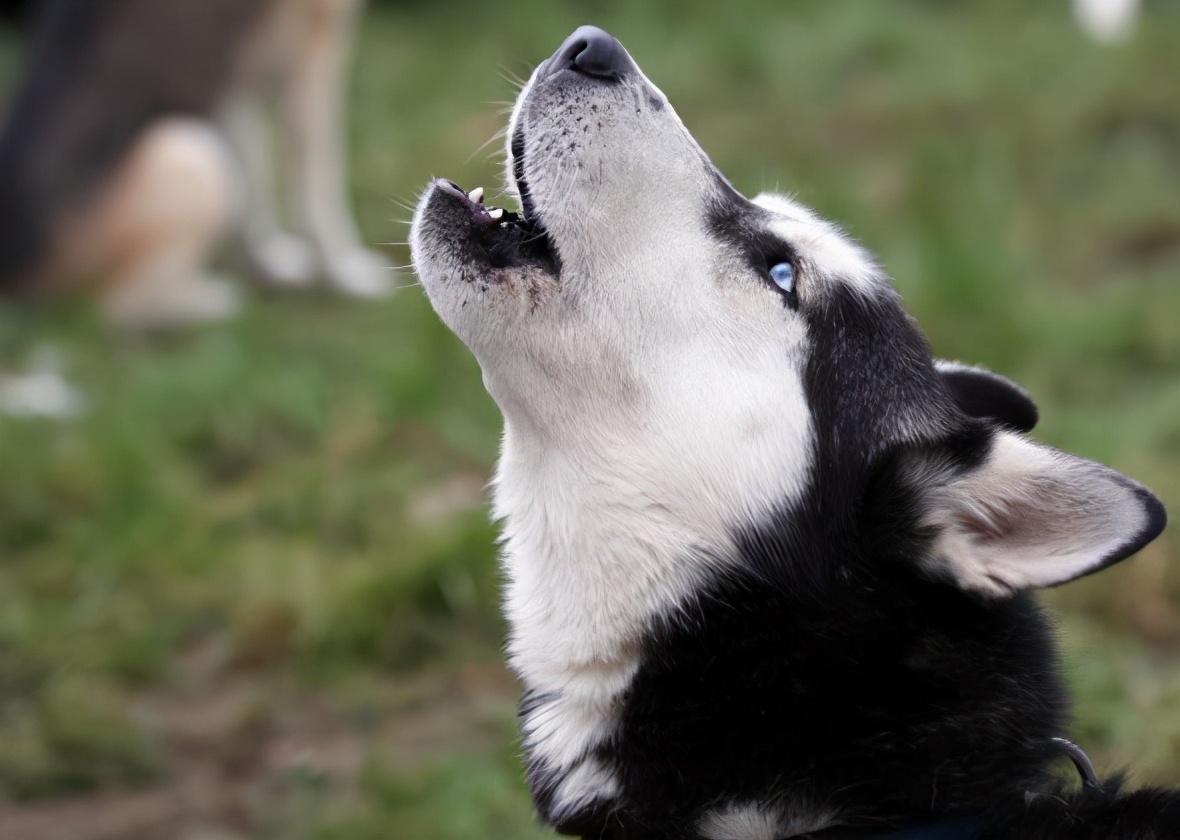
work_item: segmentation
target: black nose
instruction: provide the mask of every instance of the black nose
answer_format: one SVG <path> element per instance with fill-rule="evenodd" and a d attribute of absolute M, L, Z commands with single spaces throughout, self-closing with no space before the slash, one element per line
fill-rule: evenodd
<path fill-rule="evenodd" d="M 578 28 L 568 37 L 553 57 L 551 67 L 554 72 L 564 69 L 573 69 L 592 76 L 611 79 L 619 79 L 631 68 L 632 63 L 621 43 L 607 32 L 595 26 L 586 25 Z"/>

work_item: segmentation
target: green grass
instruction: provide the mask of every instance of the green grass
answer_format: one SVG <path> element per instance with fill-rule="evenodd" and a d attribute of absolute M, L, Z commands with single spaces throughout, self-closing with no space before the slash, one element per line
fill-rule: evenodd
<path fill-rule="evenodd" d="M 250 836 L 282 838 L 523 838 L 535 835 L 514 742 L 513 686 L 500 670 L 493 537 L 479 494 L 495 454 L 499 420 L 468 354 L 436 320 L 407 271 L 399 291 L 379 305 L 308 295 L 255 296 L 242 320 L 180 336 L 136 338 L 110 332 L 81 304 L 0 309 L 0 364 L 17 367 L 40 345 L 53 344 L 92 407 L 86 417 L 60 425 L 0 419 L 0 805 L 161 786 L 243 751 L 249 771 L 234 779 Z M 1173 510 L 1180 510 L 1180 36 L 1180 11 L 1157 3 L 1133 46 L 1101 50 L 1073 29 L 1065 2 L 746 2 L 739 11 L 706 1 L 521 3 L 375 3 L 362 31 L 352 99 L 353 194 L 369 241 L 400 244 L 415 194 L 436 173 L 470 186 L 498 184 L 498 161 L 477 149 L 501 128 L 513 83 L 588 19 L 617 33 L 718 164 L 744 192 L 781 187 L 843 223 L 882 258 L 940 355 L 988 365 L 1028 385 L 1043 410 L 1039 439 L 1112 464 L 1152 486 Z M 1081 697 L 1077 732 L 1102 767 L 1134 764 L 1139 779 L 1180 782 L 1180 540 L 1168 533 L 1132 563 L 1054 592 Z M 176 711 L 188 702 L 240 712 L 193 735 Z M 274 758 L 283 739 L 305 733 L 319 745 L 303 763 Z M 12 89 L 15 44 L 0 40 L 0 92 Z M 391 266 L 409 263 L 404 245 L 386 245 Z M 343 769 L 324 757 L 339 740 Z"/>

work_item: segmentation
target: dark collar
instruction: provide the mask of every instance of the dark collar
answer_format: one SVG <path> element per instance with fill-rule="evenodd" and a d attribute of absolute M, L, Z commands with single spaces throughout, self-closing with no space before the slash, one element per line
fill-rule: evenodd
<path fill-rule="evenodd" d="M 988 818 L 977 816 L 955 817 L 921 825 L 874 835 L 872 840 L 978 840 L 991 823 Z"/>
<path fill-rule="evenodd" d="M 1051 742 L 1072 761 L 1082 781 L 1084 787 L 1097 788 L 1101 786 L 1092 763 L 1084 751 L 1076 744 L 1064 738 L 1050 738 Z"/>
<path fill-rule="evenodd" d="M 941 818 L 901 828 L 879 829 L 835 827 L 811 834 L 805 835 L 813 840 L 978 840 L 991 825 L 991 820 L 984 815 L 972 814 Z"/>
<path fill-rule="evenodd" d="M 984 814 L 976 814 L 950 816 L 911 825 L 904 828 L 876 829 L 854 829 L 835 828 L 808 835 L 816 840 L 978 840 L 992 824 L 992 820 Z M 1073 742 L 1063 738 L 1051 738 L 1051 742 L 1054 748 L 1070 759 L 1082 780 L 1083 786 L 1097 788 L 1100 784 L 1092 764 L 1085 752 Z"/>

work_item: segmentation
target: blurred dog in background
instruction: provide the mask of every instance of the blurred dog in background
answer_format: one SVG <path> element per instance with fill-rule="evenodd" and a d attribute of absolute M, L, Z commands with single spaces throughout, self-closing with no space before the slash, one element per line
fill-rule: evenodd
<path fill-rule="evenodd" d="M 208 272 L 208 262 L 227 233 L 232 233 L 254 275 L 273 285 L 302 286 L 321 279 L 336 290 L 371 297 L 386 292 L 389 274 L 380 257 L 362 247 L 347 203 L 343 133 L 344 77 L 360 0 L 5 0 L 12 7 L 24 6 L 30 32 L 25 77 L 16 91 L 0 140 L 0 291 L 36 293 L 79 287 L 97 288 L 103 313 L 120 324 L 151 327 L 225 318 L 239 306 L 234 288 Z M 289 212 L 279 213 L 281 193 Z"/>

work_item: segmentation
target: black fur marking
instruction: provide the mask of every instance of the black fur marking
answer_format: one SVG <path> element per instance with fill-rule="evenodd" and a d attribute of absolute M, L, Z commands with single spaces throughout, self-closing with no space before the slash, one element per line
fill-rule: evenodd
<path fill-rule="evenodd" d="M 648 837 L 689 837 L 698 814 L 719 797 L 742 801 L 781 801 L 830 807 L 866 827 L 908 826 L 917 819 L 978 810 L 994 804 L 999 792 L 1013 795 L 1040 784 L 1043 763 L 1054 753 L 1047 739 L 1064 724 L 1065 699 L 1047 630 L 1033 602 L 1025 597 L 989 606 L 901 567 L 875 573 L 864 567 L 822 592 L 790 593 L 749 578 L 715 588 L 685 622 L 652 635 L 646 659 L 630 690 L 612 757 L 629 805 L 626 823 L 666 826 L 667 834 L 652 832 Z"/>
<path fill-rule="evenodd" d="M 9 23 L 13 23 L 19 25 L 23 23 L 28 13 L 31 0 L 0 0 L 0 22 Z"/>
<path fill-rule="evenodd" d="M 791 245 L 767 230 L 767 223 L 773 215 L 743 198 L 718 174 L 718 184 L 723 193 L 711 202 L 706 217 L 709 231 L 714 237 L 742 254 L 755 271 L 765 275 L 768 265 L 784 261 L 799 262 L 799 254 Z"/>
<path fill-rule="evenodd" d="M 768 230 L 766 224 L 771 215 L 739 195 L 721 175 L 713 170 L 721 194 L 711 204 L 706 217 L 709 231 L 714 237 L 739 253 L 762 280 L 781 295 L 785 305 L 792 309 L 799 308 L 798 277 L 795 287 L 788 291 L 780 290 L 769 276 L 769 268 L 778 262 L 789 262 L 796 270 L 797 275 L 803 273 L 806 268 L 795 248 Z"/>
<path fill-rule="evenodd" d="M 1023 389 L 1006 379 L 989 371 L 970 368 L 953 368 L 940 371 L 944 383 L 962 410 L 971 416 L 989 419 L 1015 431 L 1022 432 L 1032 431 L 1038 421 L 1039 415 L 1036 405 Z"/>

